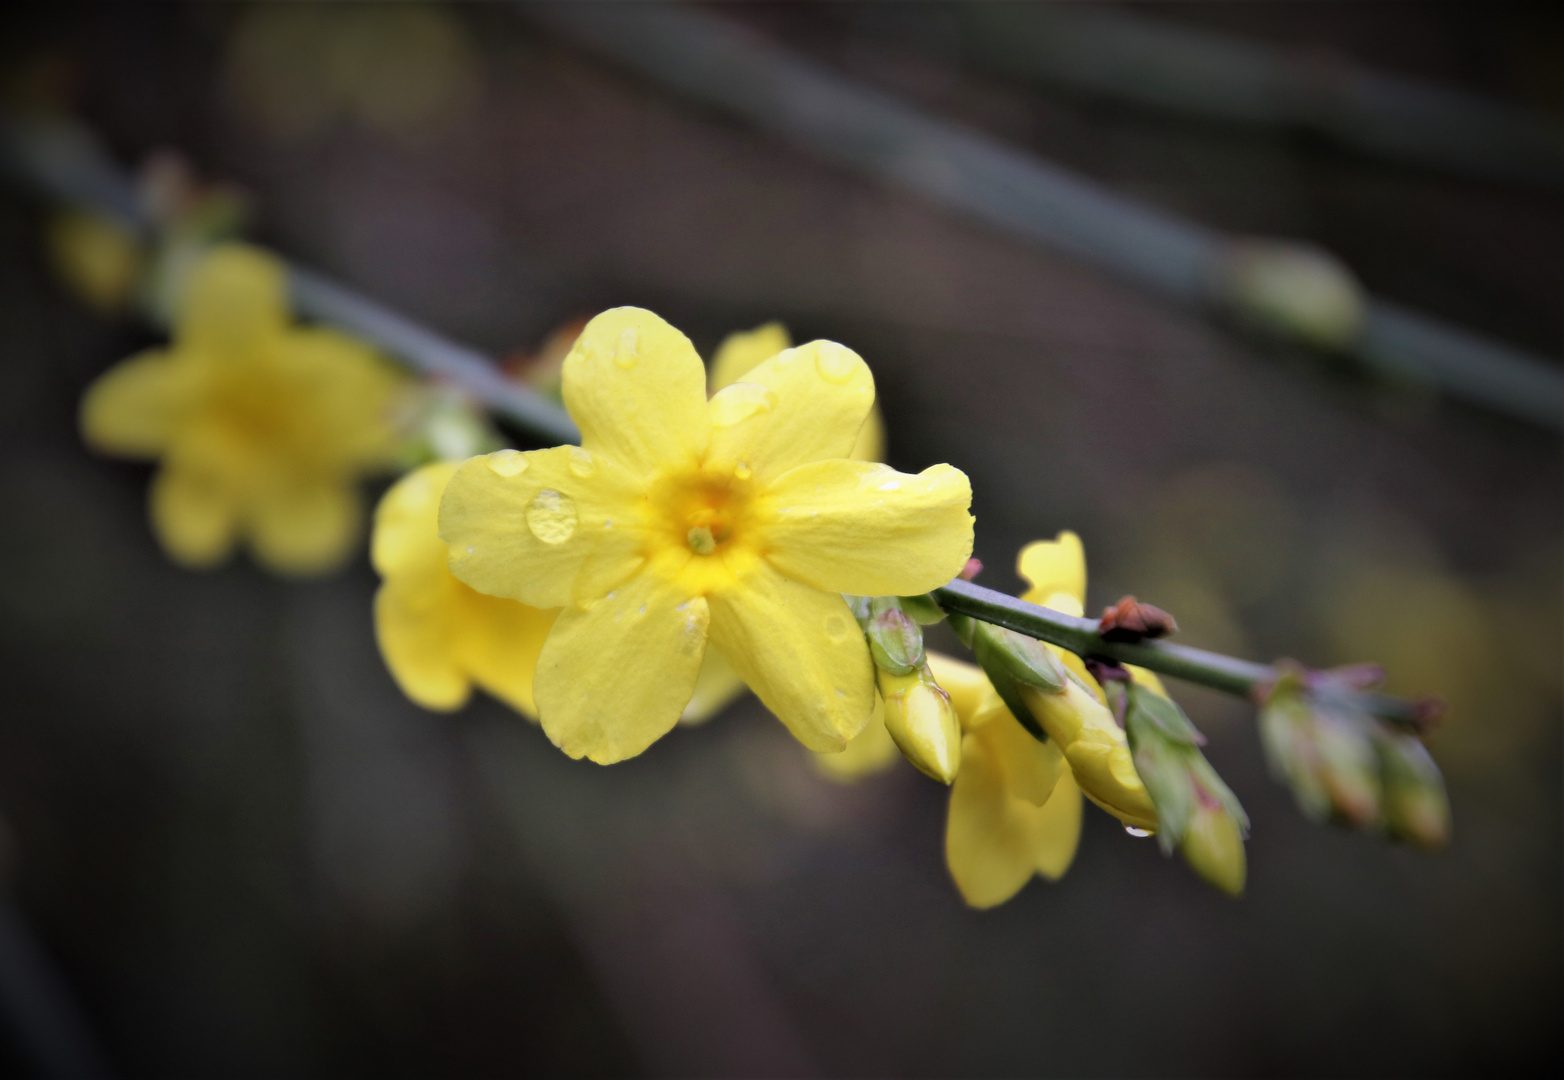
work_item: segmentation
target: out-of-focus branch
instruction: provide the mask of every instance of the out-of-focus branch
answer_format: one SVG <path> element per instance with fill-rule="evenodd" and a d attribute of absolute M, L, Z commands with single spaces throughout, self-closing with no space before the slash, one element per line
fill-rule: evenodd
<path fill-rule="evenodd" d="M 1290 51 L 1097 4 L 959 4 L 966 53 L 976 62 L 1011 75 L 1042 80 L 1080 92 L 1142 106 L 1252 126 L 1291 126 L 1317 133 L 1353 149 L 1420 166 L 1554 189 L 1564 188 L 1564 129 L 1549 119 L 1421 81 L 1388 75 L 1310 51 Z"/>
<path fill-rule="evenodd" d="M 564 410 L 529 388 L 505 378 L 493 360 L 399 314 L 324 275 L 284 260 L 296 306 L 302 314 L 349 330 L 419 372 L 454 385 L 524 431 L 553 443 L 579 441 L 579 431 Z M 53 199 L 83 207 L 110 218 L 141 235 L 151 237 L 155 228 L 134 181 L 85 130 L 64 119 L 0 116 L 0 165 L 16 179 Z"/>
<path fill-rule="evenodd" d="M 727 20 L 671 4 L 538 4 L 517 0 L 536 22 L 676 90 L 775 132 L 850 168 L 933 199 L 989 224 L 1125 276 L 1190 306 L 1219 311 L 1329 352 L 1346 352 L 1391 377 L 1426 382 L 1458 397 L 1555 429 L 1564 429 L 1564 374 L 1542 359 L 1367 297 L 1339 261 L 1305 244 L 1234 237 L 1121 196 L 1053 163 L 976 132 L 926 115 L 885 94 L 844 79 Z"/>

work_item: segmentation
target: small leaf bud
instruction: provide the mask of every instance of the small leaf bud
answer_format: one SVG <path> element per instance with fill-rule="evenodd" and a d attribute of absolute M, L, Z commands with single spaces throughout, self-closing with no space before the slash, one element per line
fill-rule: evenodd
<path fill-rule="evenodd" d="M 1063 666 L 1043 643 L 1026 635 L 988 623 L 977 623 L 973 629 L 973 648 L 980 665 L 987 671 L 998 667 L 1018 683 L 1056 693 L 1064 689 L 1065 675 Z"/>
<path fill-rule="evenodd" d="M 923 642 L 921 629 L 915 621 L 898 607 L 893 599 L 889 604 L 883 604 L 880 597 L 873 601 L 873 613 L 868 623 L 867 634 L 871 654 L 877 667 L 894 675 L 908 675 L 923 662 Z"/>
<path fill-rule="evenodd" d="M 1187 825 L 1179 848 L 1189 866 L 1210 884 L 1235 898 L 1242 895 L 1246 879 L 1246 858 L 1242 831 L 1239 824 L 1218 800 L 1206 795 L 1198 800 L 1196 808 Z"/>
<path fill-rule="evenodd" d="M 1450 810 L 1441 774 L 1423 743 L 1415 736 L 1382 730 L 1374 741 L 1380 758 L 1383 787 L 1383 807 L 1385 822 L 1392 835 L 1424 848 L 1437 849 L 1448 844 L 1450 829 Z"/>

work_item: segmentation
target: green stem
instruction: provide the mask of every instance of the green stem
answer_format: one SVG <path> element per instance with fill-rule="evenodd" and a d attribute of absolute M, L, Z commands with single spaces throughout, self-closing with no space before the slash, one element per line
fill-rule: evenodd
<path fill-rule="evenodd" d="M 1274 667 L 1159 640 L 1134 643 L 1107 641 L 1098 634 L 1098 621 L 1069 615 L 958 579 L 931 593 L 944 610 L 1004 627 L 1085 656 L 1100 657 L 1134 665 L 1162 674 L 1253 700 L 1257 688 L 1275 679 Z M 1351 703 L 1397 726 L 1416 729 L 1420 710 L 1415 703 L 1386 695 L 1354 692 Z"/>

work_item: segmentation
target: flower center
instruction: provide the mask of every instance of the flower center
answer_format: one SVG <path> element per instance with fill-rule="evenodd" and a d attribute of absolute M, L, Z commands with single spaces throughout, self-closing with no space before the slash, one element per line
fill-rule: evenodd
<path fill-rule="evenodd" d="M 753 486 L 739 470 L 713 471 L 698 468 L 661 478 L 648 494 L 656 525 L 652 533 L 652 555 L 664 559 L 671 572 L 687 578 L 692 591 L 703 593 L 719 586 L 752 559 L 757 535 L 751 523 L 754 496 Z"/>

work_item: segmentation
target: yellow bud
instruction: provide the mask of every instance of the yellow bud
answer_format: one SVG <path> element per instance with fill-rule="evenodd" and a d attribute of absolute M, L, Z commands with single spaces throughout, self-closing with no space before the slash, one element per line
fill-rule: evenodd
<path fill-rule="evenodd" d="M 881 669 L 878 673 L 879 687 L 885 703 L 885 728 L 908 761 L 931 778 L 949 785 L 955 778 L 960 767 L 961 749 L 961 734 L 955 710 L 948 695 L 927 675 L 924 667 L 907 675 L 893 675 Z"/>
<path fill-rule="evenodd" d="M 1124 732 L 1104 704 L 1074 678 L 1066 678 L 1063 691 L 1056 693 L 1025 685 L 1018 689 L 1034 719 L 1059 744 L 1081 789 L 1087 797 L 1130 827 L 1155 830 L 1159 824 L 1152 800 L 1135 769 Z"/>
<path fill-rule="evenodd" d="M 1214 807 L 1201 803 L 1192 814 L 1181 842 L 1181 850 L 1186 861 L 1192 869 L 1211 885 L 1234 897 L 1242 895 L 1246 879 L 1246 856 L 1241 832 L 1237 823 L 1229 813 L 1219 805 Z"/>
<path fill-rule="evenodd" d="M 112 313 L 127 307 L 144 264 L 144 253 L 135 236 L 121 225 L 105 217 L 79 210 L 67 210 L 50 219 L 47 236 L 49 252 L 59 274 L 78 296 L 100 312 Z"/>

